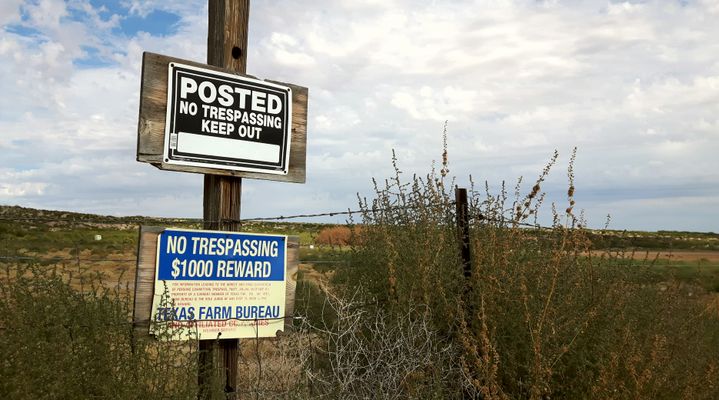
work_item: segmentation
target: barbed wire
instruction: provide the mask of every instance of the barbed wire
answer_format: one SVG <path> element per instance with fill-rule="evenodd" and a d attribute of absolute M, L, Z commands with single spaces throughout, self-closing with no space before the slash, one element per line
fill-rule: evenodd
<path fill-rule="evenodd" d="M 23 261 L 41 263 L 53 263 L 68 262 L 77 263 L 78 261 L 82 263 L 105 262 L 119 262 L 136 263 L 138 259 L 106 259 L 102 258 L 96 259 L 57 258 L 51 258 L 20 256 L 0 256 L 0 264 L 4 261 Z M 350 260 L 303 260 L 299 259 L 297 264 L 344 265 L 348 265 L 352 264 Z M 670 249 L 656 248 L 647 248 L 637 251 L 639 254 L 648 253 L 652 254 L 657 253 L 668 253 L 671 257 L 671 253 L 675 250 Z M 687 264 L 670 264 L 662 263 L 661 267 L 685 267 Z M 70 265 L 66 268 L 76 268 L 76 265 Z M 612 250 L 610 249 L 597 249 L 597 251 Z M 634 252 L 637 250 L 629 250 L 629 252 Z M 685 249 L 676 249 L 680 251 Z M 86 264 L 82 267 L 88 267 Z M 688 249 L 693 251 L 695 249 Z"/>
<path fill-rule="evenodd" d="M 62 258 L 50 257 L 20 256 L 12 256 L 5 255 L 0 256 L 0 260 L 28 261 L 35 262 L 137 262 L 137 258 L 116 259 L 112 258 L 82 258 L 66 257 Z M 304 264 L 345 264 L 349 262 L 346 260 L 305 260 L 299 259 L 297 263 Z"/>
<path fill-rule="evenodd" d="M 309 317 L 302 315 L 285 315 L 285 316 L 262 318 L 236 318 L 200 319 L 188 320 L 172 319 L 161 321 L 146 319 L 138 320 L 118 321 L 110 323 L 104 322 L 97 325 L 110 326 L 124 326 L 131 325 L 134 327 L 144 327 L 153 324 L 170 324 L 174 323 L 181 324 L 186 324 L 190 326 L 181 326 L 184 328 L 190 328 L 200 323 L 217 323 L 233 321 L 242 322 L 253 322 L 257 323 L 263 321 L 277 321 L 290 319 L 293 320 L 307 320 Z M 352 305 L 349 310 L 365 309 L 371 307 L 377 307 L 380 303 L 379 299 L 374 301 L 358 303 Z M 45 327 L 69 327 L 71 324 L 56 323 L 54 324 L 44 324 Z M 85 328 L 91 327 L 91 325 L 74 324 L 73 326 Z M 4 329 L 7 330 L 8 326 L 0 326 L 0 330 Z"/>
<path fill-rule="evenodd" d="M 180 324 L 182 328 L 192 328 L 201 323 L 219 323 L 232 321 L 243 322 L 252 322 L 257 323 L 265 321 L 277 321 L 290 319 L 293 320 L 306 320 L 308 317 L 301 315 L 286 315 L 286 316 L 263 318 L 236 318 L 214 319 L 180 320 L 152 321 L 148 319 L 140 320 L 116 321 L 111 323 L 105 322 L 94 324 L 104 326 L 126 326 L 130 325 L 134 327 L 144 327 L 153 324 L 163 325 L 164 324 Z M 93 326 L 88 324 L 72 324 L 56 323 L 54 324 L 43 324 L 44 327 L 62 327 L 69 328 L 70 326 L 84 328 L 89 328 Z M 9 330 L 13 327 L 0 326 L 0 330 Z"/>
<path fill-rule="evenodd" d="M 123 259 L 101 258 L 96 259 L 92 258 L 68 258 L 44 257 L 22 256 L 0 256 L 0 260 L 6 260 L 29 261 L 38 261 L 42 262 L 46 261 L 59 262 L 135 262 L 138 260 L 136 258 L 130 259 Z"/>
<path fill-rule="evenodd" d="M 94 218 L 90 219 L 86 219 L 50 217 L 9 216 L 0 216 L 0 221 L 23 221 L 46 222 L 58 222 L 77 223 L 79 224 L 84 223 L 97 224 L 114 225 L 129 224 L 144 223 L 149 221 L 168 222 L 174 221 L 177 222 L 202 222 L 202 219 L 190 218 L 156 217 L 105 217 L 108 218 L 112 218 L 123 219 L 118 221 L 112 221 Z"/>
<path fill-rule="evenodd" d="M 284 221 L 293 219 L 308 218 L 331 217 L 343 215 L 351 216 L 357 214 L 378 213 L 402 209 L 409 209 L 456 205 L 456 201 L 446 201 L 447 202 L 411 205 L 401 205 L 377 208 L 377 207 L 356 210 L 336 211 L 275 216 L 267 217 L 256 217 L 235 219 L 227 218 L 216 220 L 212 219 L 169 217 L 106 217 L 112 220 L 98 219 L 76 219 L 50 217 L 0 216 L 0 221 L 23 221 L 46 222 L 63 222 L 71 224 L 121 225 L 136 224 L 143 224 L 155 222 L 162 223 L 170 222 L 192 224 L 214 224 L 251 222 Z M 489 217 L 477 212 L 469 218 L 479 222 L 483 221 L 501 223 L 507 223 L 519 226 L 543 229 L 553 229 L 553 227 L 519 221 L 514 218 L 500 217 Z M 111 219 L 120 219 L 115 222 Z"/>
<path fill-rule="evenodd" d="M 303 320 L 307 318 L 300 315 L 295 316 L 291 315 L 286 315 L 288 316 L 264 318 L 237 318 L 215 319 L 185 320 L 149 321 L 149 319 L 141 320 L 118 321 L 110 323 L 106 322 L 94 324 L 94 325 L 109 326 L 126 326 L 130 325 L 134 327 L 141 327 L 150 326 L 150 324 L 170 324 L 174 323 L 181 324 L 186 324 L 189 326 L 182 326 L 182 328 L 192 328 L 201 323 L 217 323 L 233 321 L 242 322 L 255 322 L 256 324 L 262 321 L 276 321 L 289 319 L 296 320 Z M 70 327 L 89 328 L 93 326 L 88 324 L 71 324 L 56 323 L 54 324 L 43 324 L 44 327 L 61 327 L 68 328 Z M 0 330 L 10 330 L 13 328 L 5 326 L 0 326 Z"/>
<path fill-rule="evenodd" d="M 205 223 L 237 223 L 248 222 L 277 221 L 302 218 L 315 218 L 329 216 L 352 215 L 366 213 L 375 213 L 401 209 L 410 209 L 428 207 L 454 205 L 454 201 L 447 202 L 411 205 L 401 205 L 379 208 L 375 207 L 366 209 L 335 211 L 275 216 L 267 217 L 256 217 L 235 219 L 225 218 L 219 220 L 198 218 L 166 217 L 156 217 L 152 216 L 142 217 L 116 217 L 108 216 L 109 221 L 104 219 L 92 218 L 88 219 L 45 217 L 5 216 L 0 216 L 0 221 L 21 221 L 54 222 L 83 223 L 113 225 L 144 223 L 153 221 L 164 222 Z M 120 219 L 115 222 L 111 219 Z"/>

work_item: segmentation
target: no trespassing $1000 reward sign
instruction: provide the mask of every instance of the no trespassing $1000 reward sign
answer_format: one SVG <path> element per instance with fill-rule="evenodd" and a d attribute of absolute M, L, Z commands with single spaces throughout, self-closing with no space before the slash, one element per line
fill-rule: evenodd
<path fill-rule="evenodd" d="M 172 333 L 172 339 L 186 339 L 189 332 L 197 332 L 200 339 L 216 339 L 219 332 L 222 339 L 233 338 L 271 337 L 284 328 L 287 250 L 287 236 L 228 232 L 167 229 L 158 236 L 157 258 L 153 299 L 151 333 L 156 334 L 161 329 Z"/>

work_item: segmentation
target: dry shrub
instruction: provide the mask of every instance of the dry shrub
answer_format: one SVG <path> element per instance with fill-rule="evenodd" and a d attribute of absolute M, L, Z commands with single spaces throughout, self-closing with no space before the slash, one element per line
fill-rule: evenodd
<path fill-rule="evenodd" d="M 431 327 L 427 309 L 411 308 L 402 313 L 392 313 L 368 303 L 362 289 L 356 289 L 352 294 L 344 297 L 338 297 L 328 294 L 324 305 L 327 313 L 333 316 L 314 323 L 305 319 L 300 329 L 310 340 L 314 355 L 307 370 L 310 398 L 355 399 L 401 399 L 405 398 L 444 399 L 452 393 L 446 389 L 453 383 L 447 380 L 448 375 L 441 367 L 449 363 L 448 358 L 452 356 L 450 348 Z"/>
<path fill-rule="evenodd" d="M 249 399 L 303 399 L 310 398 L 305 376 L 306 367 L 311 356 L 312 333 L 301 331 L 296 331 L 289 334 L 281 334 L 274 338 L 264 338 L 244 339 L 240 340 L 239 383 L 236 395 L 236 400 Z"/>
<path fill-rule="evenodd" d="M 345 246 L 350 245 L 357 236 L 360 231 L 360 227 L 354 226 L 350 227 L 346 226 L 333 226 L 321 230 L 315 239 L 315 243 L 319 245 L 338 246 Z"/>
<path fill-rule="evenodd" d="M 470 280 L 464 278 L 455 218 L 453 186 L 433 173 L 404 183 L 400 171 L 381 186 L 376 183 L 376 198 L 371 201 L 362 200 L 362 245 L 353 248 L 351 267 L 337 271 L 335 282 L 350 293 L 361 284 L 383 312 L 399 316 L 421 306 L 430 322 L 428 329 L 453 350 L 440 367 L 448 383 L 443 394 L 451 398 L 513 399 L 584 398 L 719 398 L 717 362 L 719 355 L 719 321 L 701 300 L 702 287 L 657 281 L 649 263 L 609 253 L 590 257 L 591 244 L 585 221 L 575 213 L 573 155 L 569 161 L 567 207 L 552 206 L 554 225 L 548 228 L 531 227 L 544 200 L 542 186 L 557 158 L 557 153 L 524 196 L 520 180 L 512 197 L 503 189 L 492 195 L 486 185 L 482 193 L 472 187 L 470 199 L 472 268 Z M 409 387 L 397 398 L 411 398 Z"/>

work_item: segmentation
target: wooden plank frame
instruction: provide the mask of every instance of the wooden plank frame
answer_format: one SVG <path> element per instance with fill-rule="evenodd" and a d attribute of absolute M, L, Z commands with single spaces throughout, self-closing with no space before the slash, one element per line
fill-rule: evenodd
<path fill-rule="evenodd" d="M 170 228 L 151 226 L 140 226 L 135 285 L 133 312 L 133 325 L 137 334 L 144 335 L 149 335 L 149 330 L 154 290 L 158 237 L 164 230 Z M 297 281 L 297 276 L 299 261 L 299 236 L 288 236 L 287 242 L 286 287 L 285 316 L 294 316 L 294 304 Z M 291 330 L 293 322 L 292 318 L 284 318 L 284 332 Z"/>
<path fill-rule="evenodd" d="M 138 125 L 137 161 L 149 163 L 163 170 L 219 175 L 235 176 L 239 177 L 298 183 L 304 183 L 306 179 L 306 161 L 308 88 L 282 82 L 267 80 L 269 82 L 289 86 L 292 90 L 292 125 L 288 174 L 282 175 L 228 170 L 204 167 L 197 167 L 166 164 L 163 159 L 167 105 L 168 77 L 168 65 L 172 62 L 179 63 L 236 75 L 241 75 L 229 70 L 192 61 L 171 57 L 144 51 L 143 56 Z M 242 75 L 254 78 L 254 76 Z"/>

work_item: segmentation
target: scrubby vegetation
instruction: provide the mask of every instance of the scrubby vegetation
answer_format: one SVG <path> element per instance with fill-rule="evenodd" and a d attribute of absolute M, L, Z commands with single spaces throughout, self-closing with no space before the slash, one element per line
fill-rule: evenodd
<path fill-rule="evenodd" d="M 446 159 L 441 172 L 406 179 L 397 167 L 395 176 L 375 186 L 375 198 L 360 200 L 361 213 L 346 226 L 256 222 L 245 224 L 247 231 L 293 234 L 301 236 L 300 259 L 314 261 L 299 268 L 294 330 L 275 339 L 242 340 L 239 398 L 424 399 L 627 399 L 719 399 L 719 267 L 714 260 L 685 261 L 662 258 L 648 250 L 713 250 L 717 234 L 651 233 L 589 230 L 577 210 L 572 162 L 570 157 L 566 205 L 544 204 L 543 183 L 558 159 L 556 154 L 534 182 L 494 194 L 485 187 L 471 186 L 469 199 L 471 268 L 467 271 L 460 254 L 453 183 L 446 176 Z M 0 277 L 0 398 L 25 399 L 35 398 L 192 399 L 197 398 L 197 342 L 159 342 L 133 329 L 131 315 L 132 262 L 119 264 L 108 259 L 132 260 L 137 242 L 136 223 L 198 228 L 199 220 L 148 220 L 47 213 L 37 217 L 28 209 L 5 207 L 0 210 L 0 240 L 5 256 Z M 533 226 L 538 212 L 551 212 L 554 224 L 543 228 Z M 213 381 L 206 392 L 209 397 L 222 398 L 222 384 Z"/>
<path fill-rule="evenodd" d="M 65 271 L 30 265 L 17 265 L 13 268 L 5 268 L 0 276 L 0 375 L 0 397 L 8 399 L 190 399 L 197 396 L 197 343 L 192 341 L 182 342 L 155 341 L 144 335 L 136 335 L 130 319 L 131 300 L 121 286 L 105 283 L 100 276 L 79 271 Z"/>
<path fill-rule="evenodd" d="M 443 370 L 445 384 L 437 398 L 469 396 L 482 399 L 617 398 L 674 399 L 678 398 L 709 399 L 719 397 L 719 314 L 716 309 L 717 296 L 696 283 L 665 275 L 658 279 L 652 260 L 637 259 L 622 252 L 593 253 L 592 235 L 575 212 L 572 161 L 569 165 L 567 206 L 551 205 L 555 223 L 550 229 L 528 228 L 524 224 L 540 211 L 543 202 L 542 183 L 556 160 L 556 155 L 524 196 L 518 184 L 514 196 L 472 190 L 470 202 L 471 228 L 471 277 L 464 276 L 455 219 L 452 188 L 441 176 L 432 175 L 403 182 L 400 173 L 376 190 L 376 200 L 362 202 L 363 214 L 362 246 L 354 248 L 351 267 L 336 274 L 337 285 L 352 294 L 362 284 L 366 299 L 377 302 L 379 310 L 401 316 L 421 306 L 437 341 L 450 350 L 451 356 L 431 363 L 430 375 Z"/>

